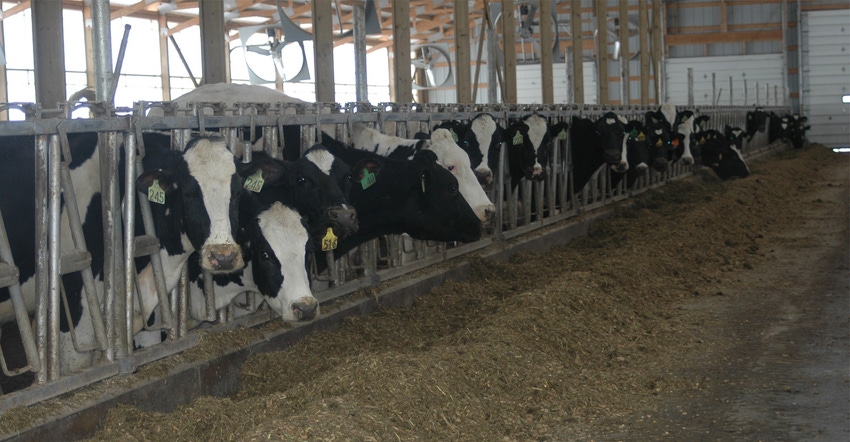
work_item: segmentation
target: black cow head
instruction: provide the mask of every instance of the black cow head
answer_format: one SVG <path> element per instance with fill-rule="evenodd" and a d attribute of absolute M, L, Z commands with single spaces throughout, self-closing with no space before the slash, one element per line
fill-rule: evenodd
<path fill-rule="evenodd" d="M 746 115 L 746 123 L 745 128 L 748 143 L 755 136 L 756 132 L 764 132 L 767 124 L 768 115 L 763 108 L 758 107 L 753 111 L 748 111 Z"/>
<path fill-rule="evenodd" d="M 356 211 L 348 204 L 347 196 L 351 186 L 351 173 L 349 167 L 322 145 L 316 145 L 306 151 L 301 158 L 293 162 L 276 160 L 258 152 L 251 163 L 240 166 L 240 173 L 250 183 L 253 177 L 260 177 L 263 181 L 262 187 L 250 189 L 259 192 L 258 197 L 263 203 L 268 204 L 279 201 L 297 210 L 307 221 L 311 235 L 318 245 L 320 239 L 328 234 L 328 229 L 332 229 L 335 237 L 343 238 L 357 231 L 358 224 Z"/>
<path fill-rule="evenodd" d="M 743 178 L 748 176 L 750 172 L 739 151 L 731 147 L 729 143 L 730 138 L 723 134 L 715 130 L 708 130 L 700 134 L 696 141 L 701 152 L 701 157 L 702 165 L 709 167 L 722 179 L 728 179 L 734 177 L 739 177 Z M 742 139 L 743 133 L 740 129 L 730 128 L 733 139 Z M 734 135 L 737 131 L 739 135 Z"/>
<path fill-rule="evenodd" d="M 625 123 L 622 118 L 612 112 L 608 112 L 594 122 L 594 139 L 596 144 L 602 151 L 605 163 L 617 171 L 624 172 L 628 169 L 628 163 L 624 151 Z"/>
<path fill-rule="evenodd" d="M 552 146 L 547 119 L 537 114 L 532 114 L 512 123 L 505 131 L 503 138 L 508 147 L 508 164 L 513 186 L 517 185 L 522 178 L 538 181 L 545 178 Z"/>

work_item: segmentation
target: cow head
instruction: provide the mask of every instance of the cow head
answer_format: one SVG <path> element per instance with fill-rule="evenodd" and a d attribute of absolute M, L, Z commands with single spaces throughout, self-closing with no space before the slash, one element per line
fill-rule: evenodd
<path fill-rule="evenodd" d="M 395 161 L 375 156 L 361 157 L 352 168 L 355 182 L 363 184 L 352 186 L 351 200 L 360 211 L 362 224 L 376 225 L 380 224 L 385 232 L 406 233 L 415 238 L 424 240 L 473 242 L 481 238 L 481 222 L 459 190 L 458 180 L 437 162 L 437 154 L 428 150 L 420 150 L 410 161 Z"/>
<path fill-rule="evenodd" d="M 693 112 L 689 110 L 679 112 L 676 118 L 675 129 L 678 133 L 683 135 L 681 153 L 676 155 L 682 160 L 684 164 L 689 166 L 694 164 L 695 161 L 691 146 L 695 132 L 695 124 L 696 118 Z"/>
<path fill-rule="evenodd" d="M 636 120 L 632 120 L 625 124 L 628 161 L 630 168 L 642 174 L 648 170 L 651 163 L 650 158 L 650 138 L 647 136 L 646 129 L 643 124 Z"/>
<path fill-rule="evenodd" d="M 163 205 L 167 221 L 181 234 L 186 236 L 193 249 L 200 251 L 200 264 L 203 269 L 216 273 L 228 273 L 241 269 L 244 265 L 242 253 L 234 238 L 237 227 L 239 204 L 243 182 L 236 169 L 236 160 L 222 137 L 197 137 L 189 142 L 183 152 L 169 151 L 155 159 L 154 167 L 146 166 L 147 170 L 136 179 L 137 190 L 148 195 L 150 199 Z M 162 233 L 162 228 L 157 228 L 158 234 Z"/>
<path fill-rule="evenodd" d="M 469 156 L 471 166 L 478 181 L 484 189 L 488 190 L 492 188 L 493 182 L 493 170 L 498 170 L 499 154 L 501 147 L 501 129 L 490 114 L 479 114 L 472 119 L 469 124 L 465 125 L 455 121 L 450 121 L 439 124 L 435 129 L 442 128 L 449 129 L 456 138 L 457 143 Z"/>
<path fill-rule="evenodd" d="M 297 211 L 276 201 L 266 209 L 261 211 L 244 226 L 249 239 L 252 256 L 251 265 L 254 281 L 270 307 L 286 321 L 311 320 L 319 313 L 319 301 L 312 295 L 306 265 L 307 257 L 312 248 L 311 241 L 306 222 Z"/>
<path fill-rule="evenodd" d="M 612 112 L 607 112 L 594 122 L 594 139 L 597 146 L 602 150 L 604 160 L 615 172 L 626 172 L 628 168 L 627 153 L 626 149 L 627 145 L 627 140 L 625 128 L 625 122 L 623 118 Z"/>
<path fill-rule="evenodd" d="M 669 124 L 662 120 L 647 118 L 647 123 L 645 127 L 645 133 L 647 138 L 648 158 L 652 168 L 658 172 L 662 172 L 666 171 L 673 153 L 680 145 L 683 137 L 679 134 L 672 133 Z"/>
<path fill-rule="evenodd" d="M 552 146 L 548 123 L 544 117 L 536 114 L 531 114 L 509 125 L 505 131 L 503 137 L 508 147 L 508 163 L 513 184 L 517 184 L 521 178 L 537 181 L 542 180 L 546 177 L 546 168 L 549 163 L 550 151 Z"/>
<path fill-rule="evenodd" d="M 306 218 L 311 236 L 317 241 L 324 236 L 329 228 L 340 238 L 353 234 L 358 228 L 357 214 L 353 207 L 348 204 L 347 196 L 351 186 L 351 177 L 350 168 L 322 145 L 316 145 L 306 151 L 301 158 L 293 162 L 282 161 L 270 158 L 262 154 L 256 154 L 252 163 L 241 166 L 240 174 L 246 177 L 260 175 L 264 181 L 257 198 L 267 204 L 279 201 L 298 210 L 300 214 Z"/>
<path fill-rule="evenodd" d="M 747 141 L 750 142 L 757 132 L 765 132 L 768 116 L 763 108 L 758 107 L 753 111 L 748 111 L 746 115 L 746 123 L 745 127 L 746 131 Z"/>
<path fill-rule="evenodd" d="M 710 168 L 722 179 L 727 179 L 733 177 L 745 177 L 749 175 L 749 170 L 739 150 L 732 147 L 729 142 L 730 139 L 736 139 L 739 143 L 743 136 L 743 131 L 736 128 L 729 128 L 730 137 L 715 130 L 708 130 L 702 133 L 696 141 L 701 151 L 702 164 Z"/>
<path fill-rule="evenodd" d="M 471 166 L 468 154 L 458 147 L 449 131 L 445 129 L 437 129 L 431 135 L 430 141 L 424 148 L 433 152 L 436 156 L 438 163 L 453 175 L 457 181 L 460 193 L 466 200 L 482 222 L 490 221 L 495 213 L 495 207 L 488 197 L 479 183 Z"/>

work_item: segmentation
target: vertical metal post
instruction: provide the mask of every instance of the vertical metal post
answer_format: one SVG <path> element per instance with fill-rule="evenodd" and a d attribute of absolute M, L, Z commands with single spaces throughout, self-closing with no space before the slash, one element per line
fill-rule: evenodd
<path fill-rule="evenodd" d="M 731 75 L 729 78 L 729 105 L 732 106 L 734 105 L 734 101 L 733 82 L 733 78 Z"/>
<path fill-rule="evenodd" d="M 693 68 L 688 67 L 687 70 L 687 75 L 688 107 L 691 108 L 694 106 L 694 85 Z"/>
<path fill-rule="evenodd" d="M 46 368 L 48 381 L 57 380 L 60 374 L 59 365 L 60 348 L 59 333 L 61 309 L 60 302 L 61 283 L 60 266 L 60 229 L 61 207 L 61 181 L 60 177 L 61 157 L 59 138 L 57 134 L 50 136 L 47 155 L 48 163 L 48 227 L 47 231 L 48 249 L 48 263 L 47 336 L 47 361 Z"/>
<path fill-rule="evenodd" d="M 124 156 L 126 169 L 124 186 L 125 190 L 124 211 L 123 215 L 124 227 L 124 260 L 123 264 L 124 270 L 125 296 L 124 301 L 125 307 L 125 326 L 126 334 L 124 344 L 129 355 L 133 350 L 134 319 L 133 312 L 135 289 L 135 262 L 134 258 L 135 246 L 135 214 L 136 194 L 135 190 L 136 168 L 136 135 L 128 131 L 124 135 L 125 143 Z M 144 314 L 141 307 L 140 314 Z M 147 320 L 143 316 L 142 321 Z"/>
<path fill-rule="evenodd" d="M 37 380 L 41 385 L 48 381 L 46 366 L 47 356 L 47 324 L 49 276 L 48 256 L 49 252 L 48 245 L 48 231 L 47 226 L 49 218 L 48 189 L 48 150 L 49 140 L 47 135 L 40 135 L 36 137 L 35 150 L 35 216 L 36 252 L 35 291 L 38 297 L 36 319 L 36 337 L 39 356 L 39 362 L 42 370 L 37 373 Z"/>
<path fill-rule="evenodd" d="M 355 60 L 356 102 L 368 102 L 367 64 L 366 55 L 366 40 L 365 9 L 363 5 L 359 4 L 353 5 L 354 23 L 354 28 L 353 41 Z"/>
<path fill-rule="evenodd" d="M 92 24 L 95 61 L 95 83 L 96 96 L 98 101 L 107 101 L 112 87 L 112 60 L 110 14 L 109 0 L 91 0 L 92 14 Z"/>

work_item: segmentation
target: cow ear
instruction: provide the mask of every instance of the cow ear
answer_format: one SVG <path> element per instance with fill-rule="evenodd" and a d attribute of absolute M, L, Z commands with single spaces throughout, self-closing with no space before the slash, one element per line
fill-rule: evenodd
<path fill-rule="evenodd" d="M 352 167 L 352 179 L 355 183 L 359 183 L 364 190 L 374 184 L 379 174 L 381 173 L 383 166 L 379 160 L 371 158 L 367 158 L 359 161 Z"/>
<path fill-rule="evenodd" d="M 174 191 L 178 186 L 175 179 L 174 174 L 169 171 L 158 169 L 143 172 L 136 180 L 136 187 L 137 191 L 148 195 L 150 188 L 156 184 L 164 193 L 166 195 Z"/>
<path fill-rule="evenodd" d="M 287 173 L 288 168 L 288 164 L 272 158 L 263 158 L 247 164 L 242 163 L 238 163 L 238 173 L 243 179 L 254 175 L 260 170 L 263 181 L 269 185 L 274 185 L 280 182 Z"/>
<path fill-rule="evenodd" d="M 430 150 L 424 149 L 418 151 L 414 156 L 413 160 L 422 163 L 432 163 L 430 162 L 436 163 L 438 160 L 436 153 Z"/>

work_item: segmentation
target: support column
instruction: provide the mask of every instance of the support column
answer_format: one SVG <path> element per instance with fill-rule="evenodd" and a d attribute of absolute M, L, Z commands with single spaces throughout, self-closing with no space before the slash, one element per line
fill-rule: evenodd
<path fill-rule="evenodd" d="M 652 54 L 654 73 L 654 80 L 656 95 L 656 103 L 660 105 L 664 100 L 664 58 L 663 35 L 662 22 L 663 24 L 663 6 L 661 0 L 653 0 L 652 11 L 651 33 L 652 37 Z"/>
<path fill-rule="evenodd" d="M 41 103 L 43 107 L 50 109 L 56 108 L 58 102 L 64 102 L 66 98 L 66 85 L 64 56 L 62 3 L 51 1 L 32 2 L 31 9 L 32 17 L 34 68 L 36 97 L 36 101 Z"/>
<path fill-rule="evenodd" d="M 354 47 L 355 61 L 356 102 L 368 102 L 368 91 L 366 47 L 366 23 L 365 9 L 363 5 L 357 4 L 353 6 L 353 12 L 354 30 L 353 35 L 354 39 L 353 43 Z"/>
<path fill-rule="evenodd" d="M 160 54 L 161 76 L 162 98 L 163 101 L 171 101 L 170 80 L 170 75 L 168 51 L 168 34 L 167 20 L 165 15 L 159 15 L 158 20 L 159 34 L 158 38 L 159 42 Z"/>
<path fill-rule="evenodd" d="M 639 0 L 639 20 L 640 56 L 640 82 L 641 86 L 640 95 L 640 101 L 641 105 L 649 105 L 649 100 L 650 55 L 649 33 L 645 32 L 649 25 L 649 18 L 648 13 L 647 0 Z"/>
<path fill-rule="evenodd" d="M 454 0 L 455 51 L 455 62 L 457 103 L 472 103 L 471 84 L 471 62 L 470 43 L 469 6 L 467 0 Z"/>
<path fill-rule="evenodd" d="M 539 8 L 540 14 L 540 36 L 541 58 L 541 77 L 542 99 L 543 104 L 554 104 L 553 53 L 552 54 L 553 41 L 552 18 L 552 0 L 540 0 L 540 4 Z"/>
<path fill-rule="evenodd" d="M 199 1 L 199 8 L 201 43 L 203 84 L 223 83 L 227 81 L 226 63 L 225 58 L 227 51 L 225 43 L 224 18 L 224 4 L 220 1 Z"/>
<path fill-rule="evenodd" d="M 401 103 L 410 103 L 413 101 L 412 89 L 412 77 L 410 72 L 411 60 L 410 29 L 411 20 L 410 15 L 410 5 L 408 1 L 404 0 L 392 0 L 393 44 L 394 67 L 393 65 L 395 85 L 395 101 Z"/>
<path fill-rule="evenodd" d="M 504 84 L 502 102 L 512 104 L 517 103 L 516 49 L 515 29 L 516 30 L 513 14 L 514 6 L 514 1 L 510 0 L 502 0 L 501 30 L 502 34 L 502 43 L 504 56 L 503 77 Z"/>
<path fill-rule="evenodd" d="M 630 79 L 629 38 L 628 0 L 619 0 L 619 26 L 620 56 L 619 60 L 621 75 L 621 87 L 622 105 L 630 105 Z"/>
<path fill-rule="evenodd" d="M 597 35 L 596 42 L 597 64 L 598 70 L 597 74 L 598 104 L 609 104 L 608 60 L 607 51 L 607 0 L 600 0 L 595 2 L 595 13 L 597 20 Z"/>
<path fill-rule="evenodd" d="M 335 87 L 333 53 L 333 13 L 330 1 L 314 1 L 312 5 L 313 38 L 314 48 L 314 63 L 316 102 L 335 102 Z"/>
<path fill-rule="evenodd" d="M 584 104 L 583 60 L 582 23 L 581 4 L 581 0 L 571 0 L 571 32 L 572 36 L 573 92 L 573 100 L 575 104 Z"/>

